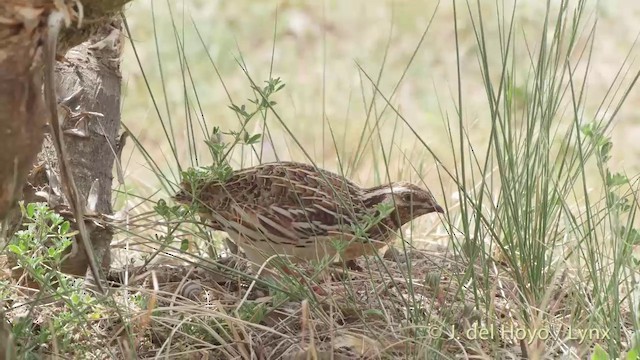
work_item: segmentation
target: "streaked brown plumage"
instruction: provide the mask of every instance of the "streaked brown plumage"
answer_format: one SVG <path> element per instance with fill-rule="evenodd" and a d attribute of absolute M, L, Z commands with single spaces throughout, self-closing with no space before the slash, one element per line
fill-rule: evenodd
<path fill-rule="evenodd" d="M 340 175 L 305 164 L 293 162 L 277 162 L 264 164 L 236 171 L 225 183 L 213 179 L 200 182 L 193 190 L 190 184 L 182 183 L 182 189 L 173 197 L 180 203 L 197 204 L 201 215 L 212 228 L 226 232 L 244 251 L 250 261 L 260 264 L 273 255 L 289 256 L 293 260 L 319 260 L 326 256 L 335 256 L 337 252 L 334 240 L 343 241 L 342 261 L 347 261 L 380 249 L 392 239 L 395 231 L 404 224 L 419 216 L 434 212 L 443 212 L 429 191 L 407 182 L 398 182 L 370 188 L 362 188 Z M 394 206 L 390 214 L 373 225 L 371 219 L 379 214 L 377 205 L 384 203 Z M 366 234 L 364 238 L 356 235 Z"/>

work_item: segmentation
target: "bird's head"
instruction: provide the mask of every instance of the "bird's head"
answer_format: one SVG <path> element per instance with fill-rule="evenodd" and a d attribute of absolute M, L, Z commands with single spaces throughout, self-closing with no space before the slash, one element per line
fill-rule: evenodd
<path fill-rule="evenodd" d="M 437 203 L 434 197 L 429 190 L 408 182 L 397 182 L 378 186 L 365 190 L 364 202 L 370 206 L 374 206 L 378 204 L 388 204 L 395 207 L 395 210 L 389 215 L 394 223 L 399 227 L 420 216 L 431 213 L 444 213 L 444 209 Z"/>

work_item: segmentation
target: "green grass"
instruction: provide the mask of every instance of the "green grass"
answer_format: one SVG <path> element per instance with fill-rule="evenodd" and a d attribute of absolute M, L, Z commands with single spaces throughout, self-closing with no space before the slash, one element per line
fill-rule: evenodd
<path fill-rule="evenodd" d="M 118 335 L 122 346 L 107 353 L 115 357 L 188 356 L 205 353 L 216 358 L 328 358 L 338 352 L 381 358 L 451 358 L 461 355 L 491 359 L 504 354 L 537 358 L 633 358 L 637 353 L 638 305 L 638 162 L 630 157 L 638 146 L 625 137 L 634 130 L 635 83 L 640 72 L 633 61 L 636 53 L 631 1 L 623 7 L 579 1 L 519 2 L 515 8 L 502 2 L 338 2 L 224 3 L 194 2 L 169 5 L 139 1 L 128 11 L 132 45 L 125 56 L 126 92 L 123 121 L 134 139 L 117 202 L 135 204 L 129 225 L 121 229 L 114 251 L 115 267 L 132 262 L 156 269 L 116 291 L 106 320 L 98 327 L 105 337 Z M 426 185 L 447 208 L 446 216 L 420 218 L 401 232 L 394 251 L 360 260 L 366 271 L 333 279 L 326 276 L 327 261 L 301 266 L 298 276 L 285 276 L 280 282 L 264 281 L 239 258 L 234 265 L 217 259 L 223 250 L 221 234 L 213 233 L 186 207 L 173 204 L 169 199 L 185 171 L 192 181 L 202 174 L 187 169 L 201 166 L 221 178 L 231 169 L 278 159 L 311 162 L 367 185 L 402 179 Z M 64 347 L 53 353 L 69 351 L 68 343 L 52 341 Z M 271 86 L 278 77 L 286 87 Z"/>

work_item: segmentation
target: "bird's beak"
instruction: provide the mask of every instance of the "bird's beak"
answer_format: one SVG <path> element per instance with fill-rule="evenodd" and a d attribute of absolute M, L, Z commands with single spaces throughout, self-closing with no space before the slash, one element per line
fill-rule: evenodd
<path fill-rule="evenodd" d="M 434 212 L 441 213 L 445 213 L 444 208 L 437 204 L 435 204 L 434 209 L 433 207 Z"/>

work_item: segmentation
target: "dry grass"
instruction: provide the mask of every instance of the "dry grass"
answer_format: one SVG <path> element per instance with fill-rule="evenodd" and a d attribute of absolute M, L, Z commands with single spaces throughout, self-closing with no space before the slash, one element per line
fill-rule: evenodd
<path fill-rule="evenodd" d="M 309 288 L 296 282 L 288 283 L 289 296 L 275 295 L 241 278 L 224 277 L 208 263 L 195 268 L 166 265 L 131 269 L 129 286 L 116 286 L 112 294 L 114 302 L 107 306 L 100 306 L 85 326 L 75 330 L 75 346 L 80 352 L 58 354 L 62 356 L 88 356 L 82 352 L 92 348 L 90 357 L 107 358 L 145 358 L 161 356 L 179 356 L 183 358 L 248 359 L 377 359 L 418 358 L 439 353 L 444 359 L 461 353 L 468 357 L 495 358 L 501 356 L 535 356 L 534 351 L 551 356 L 560 355 L 578 339 L 569 324 L 559 321 L 555 324 L 539 323 L 539 331 L 556 331 L 551 335 L 536 336 L 520 317 L 516 284 L 504 275 L 497 263 L 486 280 L 494 285 L 480 294 L 492 309 L 490 319 L 478 311 L 469 284 L 461 284 L 459 275 L 466 267 L 459 258 L 442 248 L 431 248 L 428 252 L 414 251 L 408 257 L 388 258 L 370 266 L 368 275 L 335 269 L 333 274 L 342 274 L 342 280 L 314 280 L 324 290 L 323 294 L 308 293 Z M 564 276 L 549 293 L 548 315 L 559 319 L 572 313 L 572 306 L 585 290 L 570 276 Z M 27 307 L 19 306 L 7 315 L 14 321 L 21 316 L 32 316 L 43 330 L 62 312 L 68 310 L 63 303 L 55 302 L 32 308 L 34 312 L 27 314 Z M 29 299 L 31 292 L 25 291 L 22 295 L 15 294 L 14 301 Z M 406 274 L 409 265 L 414 279 L 407 283 Z M 118 283 L 117 274 L 112 272 L 111 279 Z M 428 320 L 416 326 L 416 318 Z M 472 325 L 481 320 L 484 325 Z M 246 269 L 246 263 L 238 266 Z"/>

